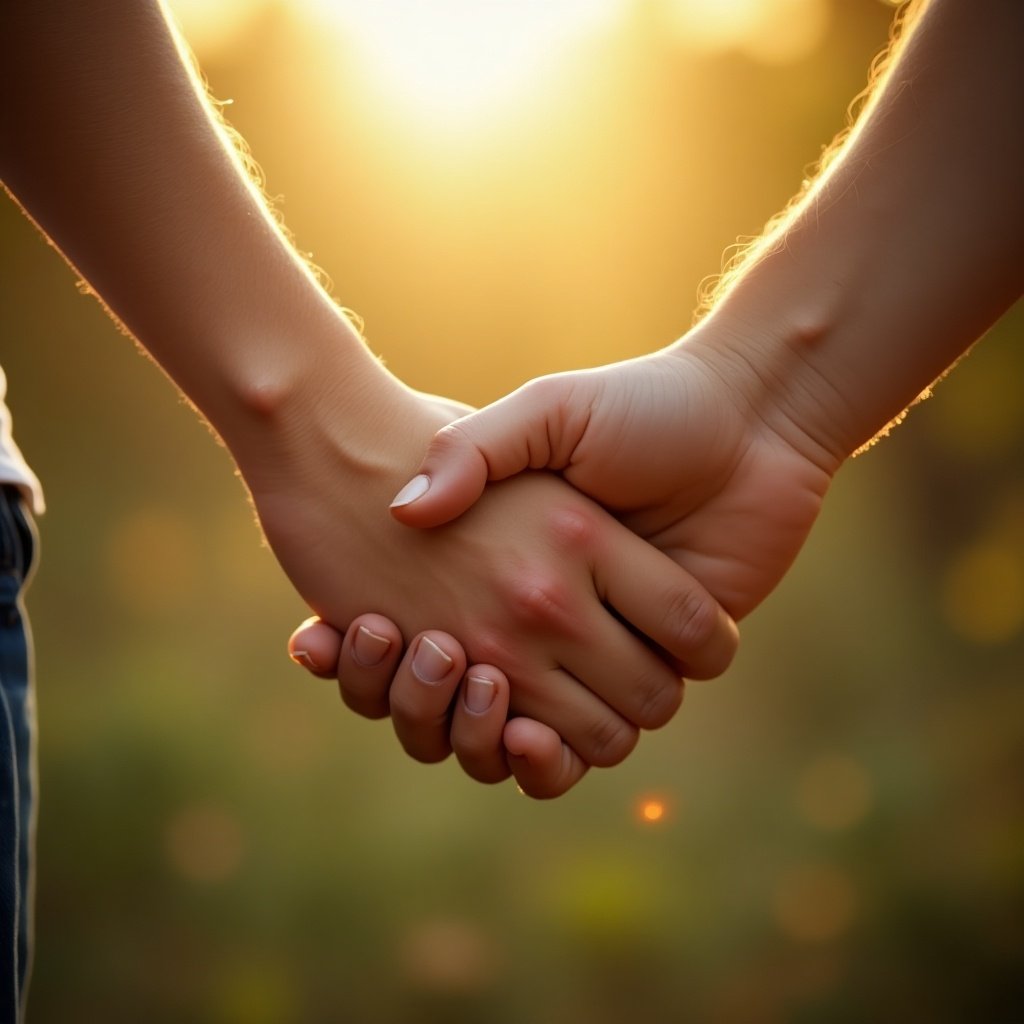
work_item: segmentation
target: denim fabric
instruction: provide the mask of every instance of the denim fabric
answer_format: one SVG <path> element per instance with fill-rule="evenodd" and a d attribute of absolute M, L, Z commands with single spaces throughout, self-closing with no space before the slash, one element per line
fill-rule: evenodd
<path fill-rule="evenodd" d="M 0 497 L 0 930 L 0 1024 L 14 1024 L 21 1020 L 31 959 L 32 861 L 34 839 L 35 715 L 31 675 L 30 634 L 21 599 L 32 568 L 35 545 L 34 529 L 17 487 L 4 485 Z"/>

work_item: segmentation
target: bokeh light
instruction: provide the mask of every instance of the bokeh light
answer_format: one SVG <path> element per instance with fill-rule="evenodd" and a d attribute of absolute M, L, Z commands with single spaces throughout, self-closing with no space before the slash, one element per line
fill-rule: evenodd
<path fill-rule="evenodd" d="M 637 799 L 634 806 L 635 817 L 641 824 L 650 825 L 664 824 L 669 818 L 670 804 L 664 796 L 647 794 Z"/>
<path fill-rule="evenodd" d="M 812 943 L 824 942 L 838 938 L 852 925 L 858 910 L 858 896 L 848 873 L 834 865 L 819 863 L 812 863 L 791 867 L 779 878 L 773 896 L 773 907 L 777 923 L 785 934 L 796 940 Z"/>
<path fill-rule="evenodd" d="M 942 607 L 947 620 L 953 629 L 968 640 L 981 645 L 1006 643 L 1024 629 L 1024 558 L 1021 551 L 997 541 L 983 541 L 971 545 L 958 553 L 947 567 L 942 590 Z"/>
<path fill-rule="evenodd" d="M 237 871 L 243 858 L 244 844 L 242 828 L 236 817 L 224 808 L 209 804 L 193 804 L 180 809 L 167 824 L 165 830 L 165 848 L 169 862 L 181 876 L 191 881 L 203 883 L 224 882 Z"/>
<path fill-rule="evenodd" d="M 406 980 L 415 986 L 429 991 L 452 992 L 476 992 L 487 988 L 494 983 L 501 959 L 498 945 L 487 931 L 478 924 L 468 920 L 451 918 L 435 918 L 416 922 L 410 926 L 402 939 L 398 960 L 403 969 Z"/>

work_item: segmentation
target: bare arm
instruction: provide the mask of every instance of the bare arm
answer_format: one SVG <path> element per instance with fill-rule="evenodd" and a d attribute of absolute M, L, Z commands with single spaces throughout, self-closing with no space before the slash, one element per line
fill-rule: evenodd
<path fill-rule="evenodd" d="M 792 410 L 792 418 L 837 460 L 850 455 L 903 413 L 1018 297 L 1024 284 L 1024 65 L 1020 59 L 1024 6 L 1012 0 L 1000 0 L 981 6 L 959 0 L 936 0 L 918 5 L 889 65 L 852 131 L 810 190 L 750 254 L 726 286 L 712 313 L 725 337 L 743 335 L 734 350 L 761 372 L 775 373 L 782 384 L 774 399 Z M 749 327 L 760 322 L 770 326 L 767 339 Z"/>
<path fill-rule="evenodd" d="M 100 3 L 5 4 L 1 13 L 4 44 L 0 83 L 7 100 L 0 107 L 0 178 L 114 314 L 199 407 L 240 460 L 255 463 L 257 450 L 284 444 L 297 408 L 317 395 L 310 382 L 336 368 L 338 394 L 321 396 L 344 404 L 352 446 L 373 437 L 385 409 L 394 402 L 401 386 L 378 367 L 352 327 L 285 240 L 184 60 L 158 3 L 109 1 Z"/>

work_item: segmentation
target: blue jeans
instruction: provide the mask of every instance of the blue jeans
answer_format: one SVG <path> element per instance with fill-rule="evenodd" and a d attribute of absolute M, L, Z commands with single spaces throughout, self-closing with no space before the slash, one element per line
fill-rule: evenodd
<path fill-rule="evenodd" d="M 4 484 L 0 498 L 0 945 L 0 1024 L 16 1024 L 22 1017 L 31 956 L 32 860 L 34 841 L 35 713 L 31 674 L 30 634 L 21 599 L 33 565 L 35 546 L 34 528 L 18 489 Z"/>

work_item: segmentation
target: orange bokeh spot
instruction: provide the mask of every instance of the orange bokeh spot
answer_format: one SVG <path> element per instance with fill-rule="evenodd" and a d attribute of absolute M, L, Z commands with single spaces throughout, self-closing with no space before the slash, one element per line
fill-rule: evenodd
<path fill-rule="evenodd" d="M 646 798 L 641 800 L 638 806 L 638 816 L 642 822 L 652 824 L 660 821 L 664 819 L 666 812 L 666 805 L 661 799 Z"/>

